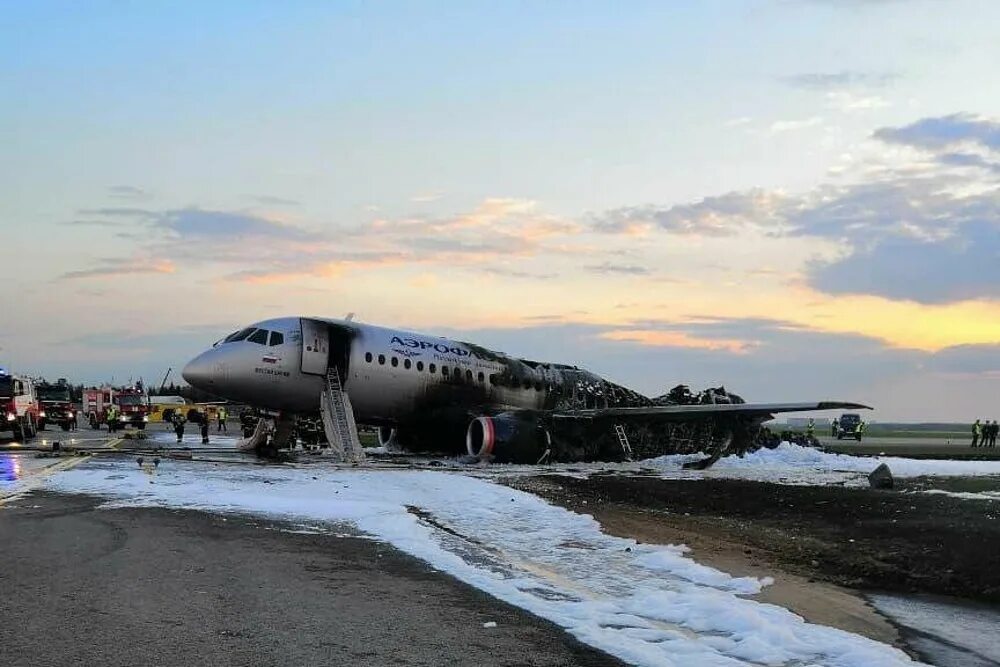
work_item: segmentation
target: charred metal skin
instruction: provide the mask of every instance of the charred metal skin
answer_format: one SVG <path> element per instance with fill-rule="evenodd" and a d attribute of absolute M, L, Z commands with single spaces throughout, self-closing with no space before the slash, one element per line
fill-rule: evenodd
<path fill-rule="evenodd" d="M 352 402 L 357 423 L 378 427 L 380 445 L 412 451 L 472 456 L 480 460 L 516 463 L 555 461 L 621 460 L 630 456 L 643 458 L 665 454 L 703 452 L 708 456 L 698 464 L 708 466 L 721 456 L 749 451 L 760 446 L 760 424 L 778 412 L 866 407 L 855 403 L 749 404 L 720 387 L 694 394 L 682 384 L 662 396 L 652 399 L 578 367 L 515 358 L 474 344 L 348 321 L 293 317 L 262 321 L 227 337 L 189 363 L 182 373 L 188 382 L 201 389 L 288 419 L 316 417 L 328 370 L 335 368 Z M 614 427 L 624 427 L 632 452 L 625 451 Z M 322 431 L 304 426 L 302 432 Z"/>

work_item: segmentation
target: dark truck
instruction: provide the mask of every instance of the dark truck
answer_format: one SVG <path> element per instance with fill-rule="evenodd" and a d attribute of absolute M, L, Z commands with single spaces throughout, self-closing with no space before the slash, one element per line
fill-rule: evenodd
<path fill-rule="evenodd" d="M 60 383 L 54 384 L 43 382 L 36 387 L 40 406 L 39 422 L 38 426 L 39 430 L 45 430 L 48 423 L 59 424 L 64 431 L 70 430 L 76 420 L 76 411 L 72 402 L 68 385 Z"/>
<path fill-rule="evenodd" d="M 862 438 L 861 421 L 860 415 L 855 413 L 847 413 L 840 416 L 836 434 L 837 439 L 840 440 L 846 437 L 853 438 L 860 442 Z"/>

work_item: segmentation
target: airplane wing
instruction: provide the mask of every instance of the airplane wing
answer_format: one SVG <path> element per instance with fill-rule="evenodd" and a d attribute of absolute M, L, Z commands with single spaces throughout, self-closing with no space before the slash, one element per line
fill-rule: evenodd
<path fill-rule="evenodd" d="M 580 419 L 641 417 L 652 418 L 661 417 L 665 421 L 694 420 L 719 416 L 765 417 L 778 413 L 841 409 L 873 409 L 869 406 L 853 402 L 831 401 L 819 402 L 777 403 L 703 404 L 604 408 L 554 411 L 549 415 L 555 419 Z"/>

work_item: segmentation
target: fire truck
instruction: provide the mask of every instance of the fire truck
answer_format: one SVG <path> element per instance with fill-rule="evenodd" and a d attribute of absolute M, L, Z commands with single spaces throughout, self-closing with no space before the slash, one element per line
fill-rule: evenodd
<path fill-rule="evenodd" d="M 0 431 L 12 431 L 15 439 L 23 441 L 29 440 L 35 436 L 37 432 L 41 409 L 35 391 L 34 383 L 29 378 L 11 375 L 0 368 Z"/>
<path fill-rule="evenodd" d="M 76 419 L 76 411 L 71 399 L 70 388 L 63 379 L 57 383 L 53 384 L 41 380 L 36 387 L 41 409 L 38 425 L 39 430 L 44 430 L 48 424 L 59 424 L 64 431 L 70 430 Z"/>
<path fill-rule="evenodd" d="M 108 423 L 108 408 L 113 404 L 117 409 L 118 416 L 115 422 L 115 427 L 133 426 L 143 431 L 149 420 L 149 408 L 148 399 L 143 389 L 133 386 L 124 388 L 106 387 L 85 389 L 83 393 L 83 406 L 92 429 L 98 429 L 103 425 Z"/>

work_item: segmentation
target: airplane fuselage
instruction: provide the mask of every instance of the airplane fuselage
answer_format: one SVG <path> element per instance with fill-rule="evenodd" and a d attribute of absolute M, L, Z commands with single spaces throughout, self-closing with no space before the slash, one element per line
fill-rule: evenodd
<path fill-rule="evenodd" d="M 454 421 L 464 429 L 471 415 L 512 410 L 540 410 L 567 407 L 590 408 L 649 405 L 648 398 L 574 366 L 526 361 L 460 341 L 360 323 L 329 319 L 290 317 L 261 321 L 220 341 L 189 363 L 182 373 L 189 383 L 219 396 L 271 411 L 295 414 L 316 413 L 329 369 L 336 369 L 353 405 L 358 423 L 394 426 L 436 420 Z"/>

